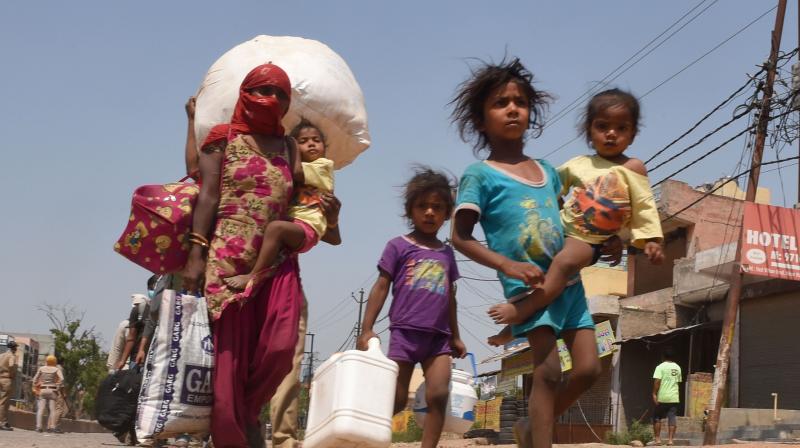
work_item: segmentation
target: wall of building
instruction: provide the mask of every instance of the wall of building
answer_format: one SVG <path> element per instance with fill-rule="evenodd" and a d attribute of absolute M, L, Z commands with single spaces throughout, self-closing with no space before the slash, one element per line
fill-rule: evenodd
<path fill-rule="evenodd" d="M 740 355 L 739 406 L 745 408 L 770 408 L 774 405 L 771 393 L 778 393 L 778 406 L 783 409 L 800 409 L 800 329 L 800 292 L 793 291 L 742 300 L 740 311 Z"/>
<path fill-rule="evenodd" d="M 621 393 L 622 407 L 626 424 L 630 425 L 634 420 L 640 420 L 644 423 L 651 421 L 653 405 L 652 398 L 653 383 L 652 374 L 656 367 L 662 360 L 662 351 L 664 347 L 669 346 L 675 351 L 676 361 L 685 373 L 687 369 L 688 359 L 689 333 L 673 335 L 668 339 L 664 339 L 660 342 L 631 341 L 622 344 L 622 354 L 620 364 L 622 382 L 621 387 Z M 683 415 L 683 405 L 685 401 L 685 386 L 681 383 L 680 390 L 681 404 L 678 409 L 679 415 Z"/>
<path fill-rule="evenodd" d="M 675 328 L 677 323 L 675 309 L 672 296 L 672 287 L 659 290 L 640 295 L 620 299 L 620 323 L 623 338 L 637 337 L 660 332 L 671 328 Z"/>
<path fill-rule="evenodd" d="M 607 356 L 600 359 L 602 370 L 600 375 L 590 388 L 580 396 L 579 403 L 573 404 L 564 415 L 559 418 L 560 422 L 566 423 L 570 421 L 575 422 L 583 422 L 583 416 L 585 415 L 588 422 L 595 424 L 611 424 L 611 419 L 612 405 L 610 397 L 612 376 L 611 360 L 612 356 Z"/>
<path fill-rule="evenodd" d="M 691 231 L 688 236 L 687 256 L 694 256 L 695 252 L 705 250 L 735 241 L 743 216 L 743 201 L 717 195 L 710 195 L 696 205 L 682 212 L 674 218 L 663 224 L 668 229 L 679 227 L 691 227 Z M 683 182 L 669 181 L 661 186 L 659 193 L 659 208 L 663 217 L 670 216 L 700 198 L 704 193 L 693 188 Z"/>
<path fill-rule="evenodd" d="M 730 182 L 724 185 L 723 185 L 716 191 L 713 194 L 717 196 L 721 196 L 743 200 L 746 198 L 746 192 L 738 187 L 738 185 L 734 182 Z M 771 197 L 771 193 L 768 188 L 760 187 L 757 189 L 755 202 L 761 204 L 770 204 Z M 701 190 L 711 190 L 720 185 L 723 181 L 718 181 L 705 188 L 701 188 Z"/>
<path fill-rule="evenodd" d="M 679 229 L 665 236 L 663 251 L 664 255 L 664 261 L 658 265 L 651 263 L 644 254 L 639 251 L 630 251 L 628 257 L 629 272 L 628 283 L 628 296 L 635 296 L 666 288 L 671 288 L 673 284 L 673 268 L 676 261 L 687 255 L 687 246 L 686 231 Z"/>
<path fill-rule="evenodd" d="M 625 297 L 627 294 L 627 278 L 628 274 L 626 270 L 622 269 L 607 267 L 595 266 L 591 266 L 581 270 L 581 276 L 587 297 L 606 295 L 613 295 L 619 297 Z"/>

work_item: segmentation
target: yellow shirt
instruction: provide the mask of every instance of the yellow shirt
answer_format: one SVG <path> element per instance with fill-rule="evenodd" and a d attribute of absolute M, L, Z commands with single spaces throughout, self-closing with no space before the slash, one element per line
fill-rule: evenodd
<path fill-rule="evenodd" d="M 568 161 L 558 169 L 562 184 L 562 196 L 566 195 L 572 187 L 572 193 L 566 200 L 561 212 L 561 217 L 566 235 L 591 244 L 599 244 L 623 230 L 629 229 L 632 246 L 642 249 L 648 239 L 663 239 L 658 212 L 648 177 L 635 172 L 621 165 L 595 155 L 596 156 L 578 156 Z"/>
<path fill-rule="evenodd" d="M 321 193 L 333 193 L 334 181 L 334 164 L 332 160 L 324 158 L 320 158 L 314 161 L 302 163 L 305 179 L 305 183 L 296 189 L 291 206 L 288 212 L 290 217 L 303 221 L 312 227 L 320 238 L 325 234 L 327 227 L 327 221 L 319 205 Z"/>

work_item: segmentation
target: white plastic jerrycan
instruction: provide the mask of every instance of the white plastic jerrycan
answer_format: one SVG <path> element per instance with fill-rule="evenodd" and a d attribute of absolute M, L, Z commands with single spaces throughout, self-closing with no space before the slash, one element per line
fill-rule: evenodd
<path fill-rule="evenodd" d="M 383 448 L 391 445 L 392 427 L 392 415 L 398 371 L 398 365 L 383 355 L 378 338 L 370 338 L 367 351 L 353 350 L 334 354 L 316 369 L 311 386 L 307 428 L 303 445 L 307 448 Z"/>
<path fill-rule="evenodd" d="M 478 398 L 473 386 L 473 375 L 467 372 L 454 368 L 451 373 L 450 391 L 445 416 L 443 431 L 460 434 L 464 434 L 473 426 L 475 419 L 474 408 Z M 422 428 L 428 411 L 425 397 L 425 383 L 423 382 L 417 390 L 413 407 L 417 424 Z M 477 376 L 475 359 L 473 353 L 468 353 L 474 375 Z"/>

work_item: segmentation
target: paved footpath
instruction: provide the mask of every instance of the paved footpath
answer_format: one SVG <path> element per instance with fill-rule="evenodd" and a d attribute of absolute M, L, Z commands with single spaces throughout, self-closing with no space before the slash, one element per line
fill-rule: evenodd
<path fill-rule="evenodd" d="M 86 434 L 80 433 L 52 434 L 15 429 L 14 431 L 0 431 L 0 448 L 89 448 L 120 447 L 125 446 L 117 441 L 111 434 L 93 433 Z M 800 448 L 800 444 L 796 445 L 784 444 L 740 444 L 738 445 L 727 445 L 726 448 L 754 448 L 758 447 L 785 448 L 791 447 Z M 475 447 L 473 440 L 448 440 L 441 442 L 440 447 L 445 448 Z M 557 448 L 620 448 L 609 445 L 595 443 L 593 444 L 553 445 Z M 395 448 L 415 448 L 420 446 L 416 443 L 398 443 L 391 446 Z M 492 448 L 511 448 L 516 445 L 496 445 Z"/>
<path fill-rule="evenodd" d="M 18 428 L 13 431 L 0 431 L 0 448 L 26 448 L 30 447 L 45 448 L 85 448 L 118 447 L 124 446 L 114 436 L 109 433 L 69 433 L 61 434 L 39 433 L 32 431 L 23 430 Z"/>

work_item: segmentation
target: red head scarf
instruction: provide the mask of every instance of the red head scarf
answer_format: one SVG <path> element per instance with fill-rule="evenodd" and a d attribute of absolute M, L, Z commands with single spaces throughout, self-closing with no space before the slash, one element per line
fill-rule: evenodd
<path fill-rule="evenodd" d="M 218 125 L 212 128 L 202 146 L 221 140 L 226 140 L 230 137 L 241 134 L 260 134 L 281 137 L 286 133 L 281 123 L 284 113 L 277 98 L 256 96 L 248 92 L 252 89 L 267 86 L 278 87 L 290 100 L 291 96 L 291 89 L 290 80 L 284 70 L 274 64 L 263 64 L 250 71 L 240 86 L 239 95 L 230 124 Z"/>

